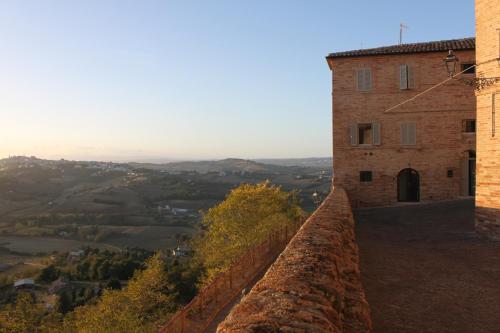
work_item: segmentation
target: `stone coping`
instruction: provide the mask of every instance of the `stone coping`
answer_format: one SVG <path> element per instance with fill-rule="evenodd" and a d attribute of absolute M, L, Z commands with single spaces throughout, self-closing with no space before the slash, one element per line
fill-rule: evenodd
<path fill-rule="evenodd" d="M 372 331 L 370 311 L 361 282 L 359 267 L 358 248 L 355 241 L 353 214 L 346 194 L 343 189 L 335 187 L 319 208 L 312 214 L 264 276 L 248 294 L 232 310 L 226 319 L 218 327 L 217 333 L 310 332 L 338 332 L 361 333 Z"/>

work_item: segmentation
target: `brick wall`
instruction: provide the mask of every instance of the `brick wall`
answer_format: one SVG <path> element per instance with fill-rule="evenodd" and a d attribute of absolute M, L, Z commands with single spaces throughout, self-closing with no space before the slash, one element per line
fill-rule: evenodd
<path fill-rule="evenodd" d="M 354 222 L 350 206 L 345 191 L 336 187 L 318 210 L 310 217 L 264 276 L 231 312 L 229 316 L 218 327 L 217 333 L 298 332 L 343 332 L 358 333 L 371 332 L 371 323 L 369 307 L 361 283 L 358 262 L 358 250 L 354 237 Z"/>
<path fill-rule="evenodd" d="M 423 53 L 332 58 L 328 60 L 330 68 L 333 69 L 333 153 L 334 183 L 346 189 L 354 206 L 370 206 L 391 204 L 397 202 L 397 175 L 402 169 L 411 168 L 418 172 L 420 180 L 420 200 L 427 201 L 448 199 L 467 194 L 467 186 L 468 170 L 464 166 L 468 159 L 468 150 L 475 150 L 475 135 L 470 133 L 462 133 L 462 119 L 475 119 L 475 102 L 473 88 L 454 80 L 411 102 L 389 112 L 384 111 L 447 78 L 447 73 L 443 62 L 446 52 Z M 363 145 L 354 146 L 350 145 L 349 126 L 354 123 L 381 123 L 381 144 L 377 146 Z M 373 87 L 370 91 L 362 92 L 356 90 L 356 69 L 371 67 Z M 416 122 L 416 146 L 401 146 L 400 125 L 404 122 Z M 401 64 L 408 64 L 414 70 L 414 84 L 412 89 L 400 90 L 399 71 Z M 473 50 L 455 52 L 461 63 L 473 63 L 475 55 Z M 359 171 L 372 171 L 373 177 L 372 182 L 360 182 Z M 452 170 L 453 176 L 448 178 L 448 170 Z M 470 74 L 463 76 L 471 78 Z"/>
<path fill-rule="evenodd" d="M 477 92 L 477 119 L 478 125 L 477 138 L 478 142 L 477 157 L 477 180 L 476 203 L 476 226 L 478 231 L 492 237 L 500 238 L 500 87 L 498 83 L 486 89 Z M 500 0 L 476 0 L 476 60 L 477 64 L 500 57 L 499 33 L 500 25 Z M 478 67 L 478 76 L 491 77 L 500 77 L 500 62 L 496 60 Z M 493 110 L 493 100 L 496 96 L 496 110 Z M 495 120 L 493 111 L 496 115 Z"/>

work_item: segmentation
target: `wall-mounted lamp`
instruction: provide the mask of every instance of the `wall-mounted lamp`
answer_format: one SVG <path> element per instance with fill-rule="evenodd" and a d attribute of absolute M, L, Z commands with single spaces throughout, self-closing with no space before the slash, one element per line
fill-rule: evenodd
<path fill-rule="evenodd" d="M 459 78 L 458 80 L 465 84 L 469 85 L 478 91 L 495 84 L 495 83 L 500 82 L 500 77 L 484 77 L 480 76 L 475 78 L 470 79 L 466 78 Z M 445 64 L 447 72 L 450 78 L 453 78 L 456 74 L 456 67 L 459 60 L 457 56 L 453 52 L 453 50 L 449 50 L 447 56 L 443 60 Z M 486 63 L 496 60 L 500 60 L 500 58 L 477 64 L 472 66 L 476 66 L 476 68 L 480 65 Z M 470 68 L 466 68 L 460 74 L 465 71 Z"/>
<path fill-rule="evenodd" d="M 444 59 L 445 64 L 449 77 L 453 77 L 455 75 L 456 71 L 456 66 L 459 60 L 453 52 L 453 50 L 449 50 L 448 53 L 448 54 Z"/>

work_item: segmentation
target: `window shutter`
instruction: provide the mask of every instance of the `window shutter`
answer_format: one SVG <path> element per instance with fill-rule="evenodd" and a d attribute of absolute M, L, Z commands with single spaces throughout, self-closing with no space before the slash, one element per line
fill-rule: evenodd
<path fill-rule="evenodd" d="M 402 123 L 401 126 L 401 132 L 400 130 L 401 136 L 401 144 L 406 145 L 408 141 L 408 134 L 407 125 L 406 123 Z"/>
<path fill-rule="evenodd" d="M 372 82 L 371 69 L 369 68 L 366 68 L 362 69 L 358 69 L 356 73 L 357 85 L 357 90 L 362 91 L 364 91 L 371 90 L 372 86 Z"/>
<path fill-rule="evenodd" d="M 414 123 L 402 123 L 401 126 L 401 144 L 406 145 L 416 145 L 416 124 Z"/>
<path fill-rule="evenodd" d="M 364 71 L 360 69 L 361 70 L 357 70 L 357 90 L 361 91 L 364 90 Z"/>
<path fill-rule="evenodd" d="M 365 69 L 364 72 L 365 72 L 364 77 L 365 82 L 364 85 L 365 90 L 371 90 L 372 86 L 372 80 L 371 73 L 371 69 Z"/>
<path fill-rule="evenodd" d="M 380 124 L 378 123 L 372 123 L 372 134 L 373 132 L 372 143 L 374 145 L 380 145 L 381 141 L 380 136 Z"/>
<path fill-rule="evenodd" d="M 401 90 L 405 90 L 409 88 L 408 83 L 408 67 L 405 63 L 404 65 L 400 65 L 400 88 Z"/>
<path fill-rule="evenodd" d="M 357 145 L 358 143 L 358 128 L 357 124 L 351 124 L 350 127 L 350 144 L 353 145 Z"/>

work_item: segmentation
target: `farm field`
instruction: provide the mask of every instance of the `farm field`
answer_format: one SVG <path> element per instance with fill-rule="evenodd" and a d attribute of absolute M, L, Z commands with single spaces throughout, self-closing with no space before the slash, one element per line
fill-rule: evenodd
<path fill-rule="evenodd" d="M 180 239 L 185 235 L 191 237 L 197 232 L 195 228 L 172 226 L 145 226 L 143 227 L 112 227 L 114 234 L 107 239 L 101 242 L 94 242 L 60 238 L 54 237 L 33 237 L 11 236 L 0 236 L 0 246 L 13 252 L 22 253 L 33 255 L 40 253 L 50 253 L 54 251 L 61 252 L 75 251 L 84 247 L 88 247 L 111 250 L 115 251 L 124 249 L 128 247 L 140 247 L 149 250 L 161 250 L 166 251 L 175 247 Z"/>
<path fill-rule="evenodd" d="M 143 227 L 126 227 L 119 233 L 114 235 L 106 240 L 105 243 L 108 246 L 112 246 L 120 248 L 133 247 L 138 247 L 153 251 L 158 250 L 167 251 L 176 247 L 184 235 L 190 238 L 198 232 L 197 229 L 188 227 L 168 226 L 145 226 Z"/>
<path fill-rule="evenodd" d="M 0 246 L 14 252 L 34 255 L 38 253 L 50 253 L 54 251 L 61 252 L 66 252 L 76 250 L 86 246 L 94 247 L 103 249 L 116 250 L 114 247 L 102 243 L 79 241 L 80 240 L 65 239 L 53 237 L 33 237 L 11 236 L 0 236 Z"/>

